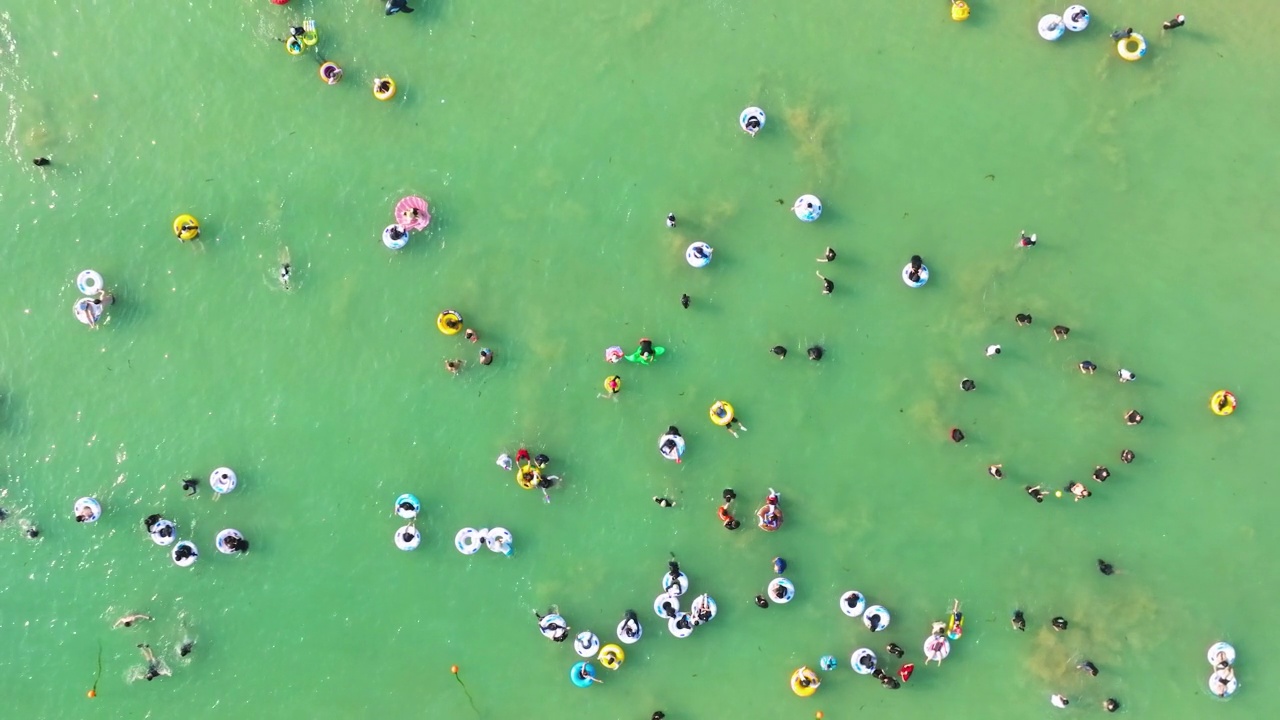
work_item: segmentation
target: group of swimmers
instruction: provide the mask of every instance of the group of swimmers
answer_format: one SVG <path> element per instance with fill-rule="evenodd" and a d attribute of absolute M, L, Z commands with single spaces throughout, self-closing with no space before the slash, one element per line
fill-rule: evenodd
<path fill-rule="evenodd" d="M 136 667 L 130 671 L 129 675 L 132 680 L 142 679 L 147 681 L 151 681 L 159 677 L 167 677 L 172 675 L 172 671 L 164 661 L 156 656 L 150 645 L 145 643 L 138 643 L 137 647 L 142 655 L 144 663 L 141 667 Z M 142 613 L 131 613 L 116 620 L 113 625 L 113 629 L 126 628 L 131 628 L 143 622 L 153 620 L 152 616 Z M 192 654 L 196 642 L 185 629 L 184 624 L 183 637 L 174 647 L 174 652 L 178 658 L 184 660 Z M 88 697 L 96 697 L 96 689 L 89 691 Z"/>

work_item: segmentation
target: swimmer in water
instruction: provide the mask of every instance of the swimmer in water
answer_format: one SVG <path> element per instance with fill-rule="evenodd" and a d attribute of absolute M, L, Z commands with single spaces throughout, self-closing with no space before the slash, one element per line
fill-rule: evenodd
<path fill-rule="evenodd" d="M 455 376 L 459 373 L 463 365 L 463 361 L 459 359 L 452 359 L 444 361 L 444 365 L 445 369 Z"/>
<path fill-rule="evenodd" d="M 865 616 L 868 627 L 873 633 L 882 628 L 882 616 L 877 613 L 872 613 Z"/>
<path fill-rule="evenodd" d="M 236 553 L 246 553 L 249 549 L 250 545 L 247 539 L 234 535 L 229 537 L 224 541 L 224 545 L 229 549 Z"/>
<path fill-rule="evenodd" d="M 1011 622 L 1014 629 L 1020 631 L 1025 631 L 1026 627 L 1026 623 L 1023 611 L 1019 609 L 1014 611 Z"/>
<path fill-rule="evenodd" d="M 388 16 L 399 13 L 413 13 L 413 8 L 409 7 L 406 0 L 387 0 L 385 7 L 385 15 Z"/>
<path fill-rule="evenodd" d="M 747 429 L 736 417 L 736 415 L 730 415 L 728 421 L 724 426 L 735 438 L 739 437 L 734 428 L 735 423 L 738 429 L 745 432 Z M 722 417 L 727 413 L 727 409 L 722 401 L 717 401 L 712 408 L 712 414 L 718 417 Z"/>
<path fill-rule="evenodd" d="M 823 288 L 822 293 L 825 295 L 830 295 L 833 291 L 835 286 L 834 282 L 824 276 L 820 272 L 816 272 L 817 275 L 822 282 Z"/>
<path fill-rule="evenodd" d="M 1134 426 L 1140 424 L 1143 420 L 1143 416 L 1137 410 L 1130 410 L 1125 413 L 1124 418 L 1126 425 Z"/>
<path fill-rule="evenodd" d="M 902 658 L 906 652 L 902 648 L 895 643 L 889 643 L 886 647 L 886 651 L 890 654 L 898 658 Z"/>
<path fill-rule="evenodd" d="M 813 346 L 807 349 L 808 358 L 813 361 L 819 361 L 823 359 L 825 352 L 821 346 Z"/>
<path fill-rule="evenodd" d="M 1135 455 L 1131 449 L 1125 449 L 1121 451 L 1120 457 L 1123 463 L 1127 464 L 1131 463 L 1135 459 Z"/>
<path fill-rule="evenodd" d="M 145 644 L 140 644 L 136 647 L 140 649 L 147 664 L 147 668 L 143 678 L 148 681 L 154 680 L 157 676 L 171 676 L 171 671 L 161 665 L 154 655 L 149 645 Z"/>
<path fill-rule="evenodd" d="M 1109 576 L 1115 573 L 1114 568 L 1112 564 L 1102 559 L 1097 559 L 1097 566 L 1102 575 Z"/>
<path fill-rule="evenodd" d="M 957 443 L 962 442 L 965 438 L 964 433 L 958 428 L 952 427 L 950 433 L 950 437 L 952 441 Z"/>
<path fill-rule="evenodd" d="M 1051 704 L 1058 708 L 1066 708 L 1069 704 L 1069 700 L 1064 696 L 1060 694 L 1053 694 L 1051 697 Z"/>
<path fill-rule="evenodd" d="M 605 379 L 604 384 L 605 393 L 598 394 L 598 398 L 611 398 L 621 391 L 621 378 L 617 375 L 611 375 Z"/>
<path fill-rule="evenodd" d="M 188 657 L 192 652 L 196 641 L 187 639 L 183 641 L 178 648 L 178 653 L 179 657 Z"/>
<path fill-rule="evenodd" d="M 493 362 L 493 352 L 488 348 L 482 348 L 479 352 L 479 362 L 481 365 L 488 366 Z"/>
<path fill-rule="evenodd" d="M 1041 485 L 1030 486 L 1029 484 L 1025 489 L 1026 493 L 1034 499 L 1038 503 L 1042 503 L 1044 498 L 1047 494 L 1047 492 L 1041 489 Z"/>
<path fill-rule="evenodd" d="M 148 621 L 154 619 L 150 616 L 145 614 L 137 613 L 119 618 L 113 625 L 113 629 L 116 628 L 124 627 L 128 628 L 141 621 Z"/>
<path fill-rule="evenodd" d="M 1084 360 L 1077 365 L 1083 374 L 1094 374 L 1098 366 L 1089 360 Z"/>
<path fill-rule="evenodd" d="M 514 463 L 510 455 L 502 452 L 496 460 L 496 464 L 502 469 L 506 471 L 510 471 L 514 469 Z"/>
<path fill-rule="evenodd" d="M 464 338 L 469 341 L 473 343 L 478 342 L 478 335 L 472 328 L 467 328 L 464 333 Z"/>
<path fill-rule="evenodd" d="M 677 219 L 674 213 L 669 213 L 666 217 L 666 223 L 667 227 L 671 228 L 675 228 L 677 225 Z"/>
<path fill-rule="evenodd" d="M 39 167 L 43 167 L 51 165 L 51 161 L 45 157 L 37 157 L 32 161 L 35 166 Z"/>
<path fill-rule="evenodd" d="M 1015 322 L 1020 326 L 1024 326 L 1032 324 L 1033 320 L 1031 314 L 1019 313 L 1015 315 Z"/>
<path fill-rule="evenodd" d="M 1104 709 L 1108 712 L 1114 712 L 1118 710 L 1120 706 L 1117 700 L 1111 698 L 1107 698 L 1103 703 Z"/>
<path fill-rule="evenodd" d="M 1095 664 L 1090 661 L 1086 660 L 1077 665 L 1077 669 L 1087 673 L 1091 676 L 1097 676 L 1099 671 Z"/>
<path fill-rule="evenodd" d="M 546 616 L 540 614 L 534 609 L 534 614 L 538 618 L 540 630 L 545 632 L 549 630 L 552 634 L 551 639 L 555 642 L 562 642 L 567 638 L 569 627 L 554 621 L 545 620 L 545 618 L 558 613 L 557 607 L 553 605 L 550 610 L 550 613 Z"/>
<path fill-rule="evenodd" d="M 759 607 L 765 609 L 769 608 L 769 603 L 767 599 L 764 595 L 757 595 L 754 600 L 755 604 Z"/>
<path fill-rule="evenodd" d="M 1136 380 L 1136 375 L 1127 369 L 1123 368 L 1117 371 L 1117 375 L 1120 382 L 1124 383 L 1131 382 Z"/>
<path fill-rule="evenodd" d="M 375 86 L 375 92 L 385 95 L 391 92 L 392 84 L 390 80 L 386 78 L 379 78 Z"/>
<path fill-rule="evenodd" d="M 25 533 L 27 537 L 31 539 L 35 539 L 39 537 L 40 532 L 37 526 L 33 525 L 27 527 Z"/>
<path fill-rule="evenodd" d="M 656 358 L 654 351 L 652 341 L 648 338 L 641 338 L 639 342 L 639 355 L 642 361 L 646 362 L 651 362 Z"/>
<path fill-rule="evenodd" d="M 740 523 L 731 513 L 730 505 L 727 501 L 726 504 L 719 506 L 718 511 L 718 516 L 727 530 L 735 530 L 740 527 Z"/>
<path fill-rule="evenodd" d="M 624 635 L 630 638 L 635 638 L 640 632 L 638 619 L 634 610 L 629 609 L 624 612 L 624 620 L 621 627 Z"/>
<path fill-rule="evenodd" d="M 1005 476 L 1002 470 L 1002 464 L 994 464 L 989 466 L 988 471 L 989 475 L 996 479 L 1001 479 Z"/>
<path fill-rule="evenodd" d="M 1093 472 L 1092 476 L 1095 481 L 1104 482 L 1109 478 L 1110 474 L 1109 470 L 1104 466 L 1098 465 Z"/>
<path fill-rule="evenodd" d="M 784 346 L 776 345 L 771 350 L 771 352 L 781 359 L 785 359 L 787 354 L 787 350 Z"/>
<path fill-rule="evenodd" d="M 1186 19 L 1184 15 L 1178 14 L 1173 18 L 1162 23 L 1162 29 L 1167 30 L 1175 29 L 1185 25 Z"/>
<path fill-rule="evenodd" d="M 922 270 L 923 266 L 922 258 L 918 255 L 913 255 L 910 259 L 909 264 L 910 270 L 918 274 Z"/>
<path fill-rule="evenodd" d="M 281 265 L 279 269 L 279 279 L 284 289 L 289 290 L 290 288 L 291 264 L 287 262 Z"/>
<path fill-rule="evenodd" d="M 837 256 L 836 252 L 832 247 L 827 247 L 825 251 L 823 256 L 817 258 L 817 262 L 831 262 L 835 260 Z"/>
<path fill-rule="evenodd" d="M 1028 236 L 1024 230 L 1022 230 L 1016 247 L 1027 248 L 1034 247 L 1037 241 L 1037 237 L 1034 233 Z"/>
<path fill-rule="evenodd" d="M 1072 493 L 1076 502 L 1091 496 L 1091 491 L 1086 488 L 1083 483 L 1077 482 L 1073 482 L 1068 485 L 1066 489 Z"/>
<path fill-rule="evenodd" d="M 1052 330 L 1055 339 L 1060 341 L 1066 339 L 1070 331 L 1068 327 L 1061 325 L 1056 325 Z"/>
<path fill-rule="evenodd" d="M 198 478 L 187 478 L 182 481 L 181 486 L 188 496 L 193 496 L 197 494 L 198 488 L 200 481 Z"/>
<path fill-rule="evenodd" d="M 1051 624 L 1055 631 L 1061 631 L 1067 629 L 1068 625 L 1068 621 L 1064 618 L 1060 616 L 1057 616 L 1052 619 Z"/>
<path fill-rule="evenodd" d="M 655 711 L 651 717 L 651 720 L 665 720 L 666 717 L 664 712 L 660 711 Z"/>
<path fill-rule="evenodd" d="M 685 309 L 688 309 L 690 305 L 690 297 L 686 294 L 682 294 L 680 300 L 681 307 Z"/>
<path fill-rule="evenodd" d="M 1127 39 L 1133 35 L 1133 28 L 1132 27 L 1121 30 L 1117 30 L 1111 33 L 1112 40 L 1119 41 Z"/>
<path fill-rule="evenodd" d="M 985 353 L 987 357 L 993 357 L 1001 353 L 1001 346 L 997 344 L 987 346 Z"/>
<path fill-rule="evenodd" d="M 666 508 L 670 508 L 675 506 L 675 502 L 665 497 L 654 496 L 653 501 L 661 507 Z"/>
<path fill-rule="evenodd" d="M 969 392 L 976 389 L 976 383 L 969 378 L 964 378 L 961 382 L 960 386 L 963 391 Z"/>

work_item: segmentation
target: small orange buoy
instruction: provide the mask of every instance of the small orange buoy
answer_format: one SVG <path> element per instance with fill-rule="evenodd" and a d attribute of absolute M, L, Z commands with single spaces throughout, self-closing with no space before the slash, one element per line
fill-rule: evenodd
<path fill-rule="evenodd" d="M 96 690 L 92 689 L 87 692 L 87 697 L 91 699 L 96 697 Z"/>
<path fill-rule="evenodd" d="M 451 673 L 456 675 L 459 671 L 459 669 L 457 665 L 452 665 L 451 668 Z"/>

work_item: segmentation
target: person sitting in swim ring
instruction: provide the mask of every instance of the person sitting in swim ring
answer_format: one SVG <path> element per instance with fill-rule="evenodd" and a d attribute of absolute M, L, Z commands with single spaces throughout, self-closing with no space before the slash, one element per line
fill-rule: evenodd
<path fill-rule="evenodd" d="M 380 78 L 375 85 L 375 93 L 381 96 L 386 95 L 391 92 L 392 84 L 388 78 Z"/>
<path fill-rule="evenodd" d="M 148 533 L 153 533 L 161 538 L 170 538 L 174 537 L 175 530 L 173 524 L 166 524 L 156 527 L 164 518 L 158 514 L 153 514 L 144 519 L 144 525 Z"/>
<path fill-rule="evenodd" d="M 553 620 L 546 620 L 547 616 L 538 614 L 535 609 L 534 613 L 539 621 L 539 629 L 545 634 L 551 632 L 550 638 L 555 642 L 563 642 L 568 636 L 569 628 Z M 551 614 L 555 614 L 555 609 L 553 606 Z"/>
<path fill-rule="evenodd" d="M 231 535 L 223 541 L 224 546 L 233 552 L 242 553 L 249 551 L 249 544 L 248 540 L 238 535 Z"/>
<path fill-rule="evenodd" d="M 640 627 L 636 613 L 632 610 L 628 609 L 624 614 L 624 620 L 621 626 L 622 633 L 628 638 L 637 638 L 640 633 Z"/>
<path fill-rule="evenodd" d="M 190 545 L 180 543 L 173 552 L 173 558 L 175 562 L 180 562 L 190 558 L 196 557 L 196 553 Z"/>
<path fill-rule="evenodd" d="M 766 499 L 765 505 L 760 508 L 757 513 L 761 529 L 771 532 L 780 528 L 783 520 L 783 516 L 778 504 L 780 499 L 776 492 L 771 489 Z"/>
<path fill-rule="evenodd" d="M 669 568 L 667 574 L 671 580 L 671 584 L 678 590 L 681 572 L 679 564 L 675 559 L 673 555 L 672 558 L 668 563 Z"/>
<path fill-rule="evenodd" d="M 908 280 L 913 283 L 918 283 L 921 279 L 920 271 L 923 266 L 922 258 L 918 255 L 913 255 L 910 260 L 910 263 L 907 275 Z"/>
<path fill-rule="evenodd" d="M 752 135 L 754 135 L 762 128 L 759 116 L 752 114 L 745 122 L 744 124 L 746 131 Z"/>
<path fill-rule="evenodd" d="M 678 445 L 676 438 L 682 438 L 681 434 L 676 426 L 669 426 L 666 433 L 669 437 L 664 441 L 660 448 L 661 453 L 666 456 L 675 455 Z"/>
<path fill-rule="evenodd" d="M 539 469 L 543 469 L 550 463 L 551 459 L 545 454 L 540 453 L 533 457 L 533 464 Z"/>
<path fill-rule="evenodd" d="M 443 316 L 442 321 L 443 325 L 451 331 L 456 332 L 462 329 L 462 324 L 459 318 L 455 314 L 449 313 Z"/>
<path fill-rule="evenodd" d="M 652 341 L 647 338 L 641 338 L 639 342 L 639 356 L 642 363 L 650 363 L 654 360 L 656 356 L 654 352 Z"/>
<path fill-rule="evenodd" d="M 77 509 L 75 516 L 75 521 L 79 523 L 92 522 L 94 519 L 94 511 L 92 507 L 87 504 Z"/>
<path fill-rule="evenodd" d="M 343 73 L 342 69 L 337 65 L 333 63 L 326 63 L 322 68 L 322 77 L 329 85 L 336 85 L 342 79 Z"/>
<path fill-rule="evenodd" d="M 678 610 L 671 602 L 668 596 L 664 596 L 659 608 L 665 617 L 670 618 L 676 618 L 678 615 Z"/>
<path fill-rule="evenodd" d="M 734 415 L 730 413 L 730 406 L 726 405 L 723 401 L 716 401 L 711 408 L 711 413 L 717 418 L 723 418 L 727 415 L 729 416 L 728 421 L 724 423 L 723 427 L 727 430 L 736 438 L 739 436 L 734 429 L 735 423 L 741 431 L 746 431 L 747 429 Z"/>
<path fill-rule="evenodd" d="M 787 587 L 780 583 L 773 587 L 772 594 L 775 600 L 786 602 L 787 594 Z"/>

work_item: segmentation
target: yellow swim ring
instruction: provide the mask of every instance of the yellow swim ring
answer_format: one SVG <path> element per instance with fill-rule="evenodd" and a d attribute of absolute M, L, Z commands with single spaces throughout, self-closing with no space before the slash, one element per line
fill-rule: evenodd
<path fill-rule="evenodd" d="M 391 77 L 380 77 L 374 79 L 373 86 L 373 94 L 375 98 L 381 101 L 388 101 L 395 97 L 397 90 L 396 82 Z"/>
<path fill-rule="evenodd" d="M 447 310 L 440 313 L 437 318 L 436 324 L 439 331 L 446 335 L 457 335 L 463 328 L 463 320 L 461 315 L 457 311 L 451 310 Z"/>
<path fill-rule="evenodd" d="M 190 241 L 198 238 L 200 233 L 199 224 L 198 220 L 193 216 L 189 214 L 181 214 L 174 219 L 173 224 L 173 232 L 181 241 Z"/>
<path fill-rule="evenodd" d="M 1144 56 L 1147 49 L 1147 44 L 1144 37 L 1137 33 L 1131 33 L 1128 37 L 1120 39 L 1117 43 L 1118 54 L 1126 61 L 1138 61 Z"/>
<path fill-rule="evenodd" d="M 792 691 L 798 696 L 803 697 L 808 697 L 814 695 L 820 684 L 820 679 L 814 671 L 806 667 L 801 667 L 794 672 L 791 677 L 790 683 Z"/>
<path fill-rule="evenodd" d="M 302 43 L 308 47 L 316 45 L 318 41 L 318 34 L 314 20 L 308 19 L 303 22 L 303 28 L 304 32 L 301 38 Z"/>
<path fill-rule="evenodd" d="M 289 54 L 294 56 L 302 54 L 304 51 L 303 45 L 299 38 L 290 36 L 290 38 L 284 41 L 284 47 Z"/>
<path fill-rule="evenodd" d="M 734 417 L 734 408 L 730 403 L 723 401 L 717 401 L 709 408 L 709 416 L 711 420 L 715 425 L 723 427 L 729 425 Z"/>
<path fill-rule="evenodd" d="M 598 659 L 605 668 L 612 670 L 618 669 L 625 659 L 625 653 L 621 647 L 615 644 L 608 644 L 601 648 L 598 655 Z"/>
<path fill-rule="evenodd" d="M 615 375 L 611 375 L 605 379 L 603 384 L 605 391 L 611 394 L 619 392 L 621 388 L 621 381 L 619 376 Z"/>
<path fill-rule="evenodd" d="M 951 10 L 951 18 L 955 21 L 960 22 L 968 19 L 970 15 L 970 7 L 962 0 L 953 0 Z"/>
<path fill-rule="evenodd" d="M 522 489 L 529 490 L 533 489 L 541 478 L 538 470 L 531 465 L 525 464 L 520 467 L 516 475 L 516 482 Z"/>
<path fill-rule="evenodd" d="M 1215 415 L 1222 416 L 1227 416 L 1232 414 L 1238 405 L 1234 394 L 1226 390 L 1219 390 L 1212 395 L 1209 405 L 1210 409 Z"/>

